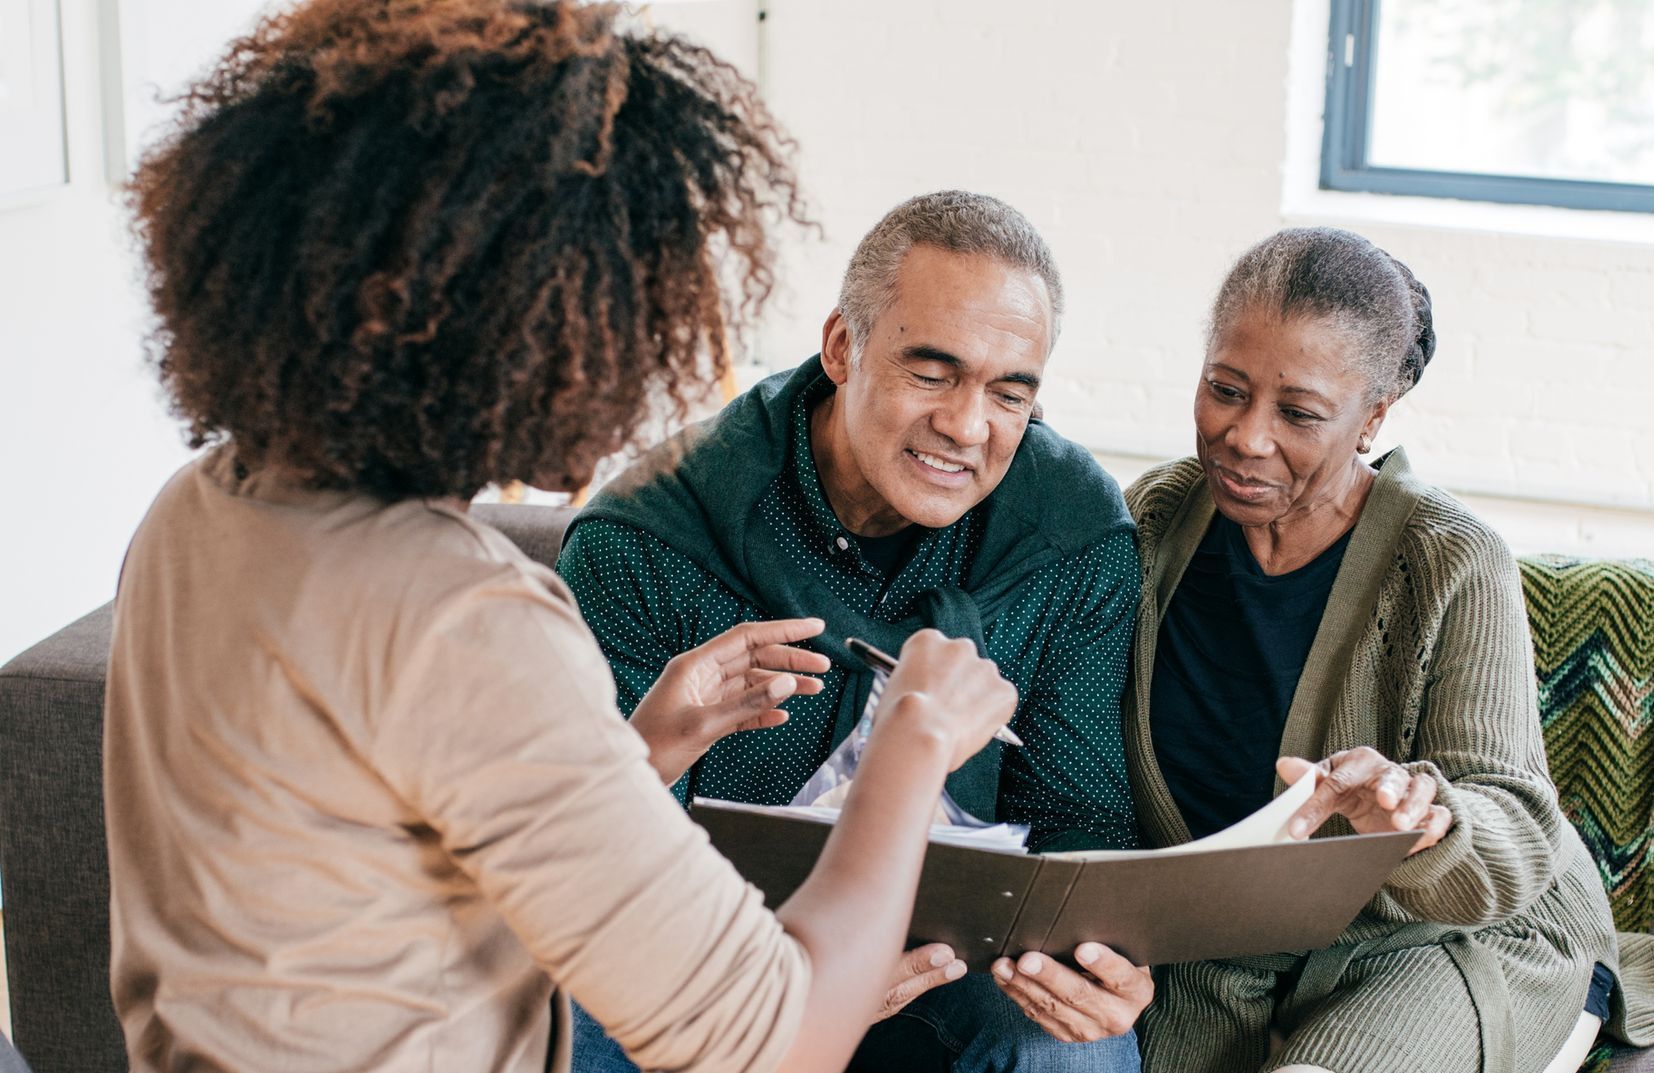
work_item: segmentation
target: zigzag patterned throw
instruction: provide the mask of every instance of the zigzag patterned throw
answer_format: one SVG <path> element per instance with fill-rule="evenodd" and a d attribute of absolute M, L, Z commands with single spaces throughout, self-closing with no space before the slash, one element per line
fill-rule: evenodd
<path fill-rule="evenodd" d="M 1597 861 L 1619 931 L 1654 931 L 1654 870 L 1648 861 L 1654 833 L 1654 662 L 1654 563 L 1647 560 L 1584 560 L 1545 556 L 1519 560 L 1535 655 L 1540 711 L 1550 768 L 1564 811 Z M 1626 1073 L 1643 1068 L 1649 1052 L 1625 1048 L 1602 1036 L 1582 1068 L 1582 1073 Z"/>
<path fill-rule="evenodd" d="M 1581 560 L 1546 555 L 1519 561 L 1535 651 L 1540 711 L 1550 768 L 1563 808 L 1598 863 L 1619 931 L 1654 931 L 1654 870 L 1648 861 L 1654 830 L 1654 599 L 1654 562 L 1643 560 Z"/>

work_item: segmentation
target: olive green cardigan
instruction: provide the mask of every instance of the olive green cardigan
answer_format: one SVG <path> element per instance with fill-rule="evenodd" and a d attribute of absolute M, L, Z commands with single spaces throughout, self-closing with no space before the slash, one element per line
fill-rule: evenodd
<path fill-rule="evenodd" d="M 1517 567 L 1505 543 L 1452 497 L 1416 479 L 1400 449 L 1375 463 L 1381 468 L 1348 546 L 1287 716 L 1279 755 L 1317 759 L 1364 744 L 1437 781 L 1439 803 L 1452 810 L 1456 823 L 1440 843 L 1401 864 L 1340 940 L 1340 945 L 1394 943 L 1397 934 L 1464 940 L 1476 956 L 1460 962 L 1472 992 L 1487 984 L 1477 1001 L 1489 1068 L 1512 1048 L 1524 1052 L 1561 1042 L 1581 1010 L 1592 963 L 1618 967 L 1610 914 L 1594 863 L 1561 812 L 1547 770 L 1538 715 L 1532 653 Z M 1167 463 L 1145 474 L 1125 494 L 1138 528 L 1145 579 L 1124 716 L 1128 765 L 1140 822 L 1150 845 L 1170 845 L 1190 838 L 1155 758 L 1149 724 L 1149 690 L 1161 617 L 1216 509 L 1197 459 Z M 1615 1027 L 1639 1043 L 1654 1030 L 1646 1002 L 1616 1003 Z M 1341 817 L 1333 817 L 1321 834 L 1350 833 Z M 1443 1000 L 1423 993 L 1420 1003 Z"/>

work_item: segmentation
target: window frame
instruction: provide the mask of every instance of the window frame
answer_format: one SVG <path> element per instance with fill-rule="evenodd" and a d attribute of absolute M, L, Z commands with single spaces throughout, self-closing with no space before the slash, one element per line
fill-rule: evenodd
<path fill-rule="evenodd" d="M 1541 205 L 1577 209 L 1654 213 L 1654 185 L 1374 166 L 1367 159 L 1373 99 L 1374 56 L 1378 27 L 1378 0 L 1332 0 L 1328 39 L 1324 120 L 1319 186 L 1327 190 L 1460 199 L 1508 204 Z"/>

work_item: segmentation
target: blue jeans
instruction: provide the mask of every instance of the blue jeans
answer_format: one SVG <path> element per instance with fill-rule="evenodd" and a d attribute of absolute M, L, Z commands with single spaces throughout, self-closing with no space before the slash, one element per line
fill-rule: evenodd
<path fill-rule="evenodd" d="M 923 994 L 894 1016 L 872 1026 L 849 1065 L 851 1073 L 1091 1073 L 1139 1073 L 1139 1059 L 1134 1033 L 1089 1044 L 1060 1043 L 1021 1012 L 986 974 L 976 973 Z M 578 1006 L 574 1006 L 573 1073 L 636 1073 L 637 1068 L 594 1020 Z"/>
<path fill-rule="evenodd" d="M 628 1059 L 621 1047 L 607 1035 L 602 1026 L 577 1003 L 572 1003 L 572 1052 L 571 1073 L 638 1073 L 638 1067 Z"/>

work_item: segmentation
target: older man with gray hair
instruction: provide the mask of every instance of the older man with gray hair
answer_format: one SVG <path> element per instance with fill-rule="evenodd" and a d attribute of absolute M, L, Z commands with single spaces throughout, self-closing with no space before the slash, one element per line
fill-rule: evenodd
<path fill-rule="evenodd" d="M 1034 850 L 1134 847 L 1137 839 L 1122 743 L 1120 704 L 1140 582 L 1133 527 L 1117 485 L 1082 448 L 1061 438 L 1037 417 L 1035 401 L 1059 327 L 1064 295 L 1049 247 L 1020 213 L 992 197 L 950 190 L 914 198 L 894 208 L 859 244 L 824 328 L 820 355 L 761 383 L 711 420 L 666 442 L 604 490 L 576 520 L 558 565 L 613 668 L 621 707 L 650 746 L 656 769 L 684 802 L 696 795 L 767 804 L 786 804 L 856 723 L 871 680 L 843 645 L 853 635 L 893 652 L 920 627 L 973 639 L 1020 691 L 1013 725 L 1025 747 L 990 746 L 948 779 L 956 803 L 985 820 L 1028 823 Z M 1136 1070 L 1132 1024 L 1153 993 L 1148 974 L 1095 942 L 1074 951 L 1079 972 L 1034 952 L 995 963 L 992 974 L 968 974 L 953 950 L 936 943 L 907 953 L 898 966 L 868 966 L 892 978 L 884 1018 L 868 1031 L 852 1070 Z M 825 620 L 815 645 L 833 664 L 821 677 L 776 672 L 728 700 L 721 717 L 690 727 L 665 723 L 636 705 L 661 673 L 690 673 L 673 657 L 743 622 L 808 616 Z M 593 1021 L 577 1020 L 575 1068 L 586 1073 L 631 1067 Z"/>

